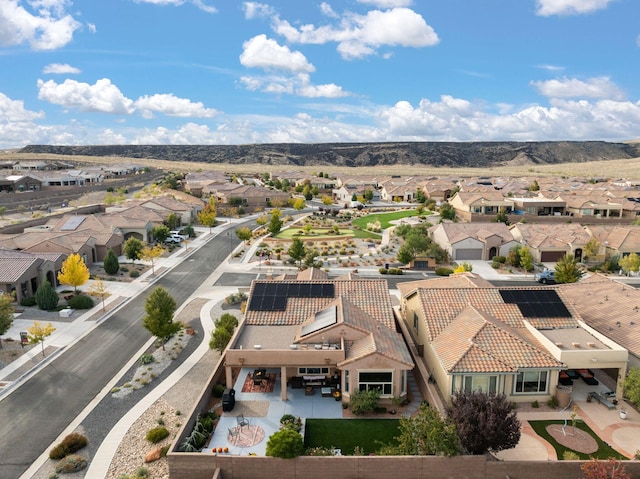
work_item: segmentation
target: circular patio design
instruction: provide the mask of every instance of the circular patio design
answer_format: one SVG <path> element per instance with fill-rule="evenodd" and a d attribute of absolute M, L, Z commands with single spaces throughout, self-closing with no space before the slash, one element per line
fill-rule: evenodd
<path fill-rule="evenodd" d="M 262 427 L 254 425 L 235 428 L 238 433 L 237 435 L 228 434 L 227 438 L 229 443 L 233 446 L 243 448 L 254 446 L 262 441 L 265 437 L 265 433 Z"/>
<path fill-rule="evenodd" d="M 572 450 L 585 454 L 590 454 L 596 452 L 598 449 L 598 445 L 595 439 L 586 432 L 572 426 L 568 426 L 563 430 L 562 426 L 557 424 L 553 424 L 546 427 L 546 431 L 551 435 L 556 442 Z"/>

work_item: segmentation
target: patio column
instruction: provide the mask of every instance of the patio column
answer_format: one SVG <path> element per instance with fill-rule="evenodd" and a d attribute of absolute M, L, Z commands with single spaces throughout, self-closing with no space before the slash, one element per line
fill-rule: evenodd
<path fill-rule="evenodd" d="M 281 380 L 281 400 L 286 401 L 287 399 L 287 369 L 285 366 L 281 366 L 281 374 L 280 372 Z"/>
<path fill-rule="evenodd" d="M 232 370 L 231 366 L 225 366 L 225 383 L 227 386 L 227 388 L 232 388 L 233 386 L 233 379 Z"/>

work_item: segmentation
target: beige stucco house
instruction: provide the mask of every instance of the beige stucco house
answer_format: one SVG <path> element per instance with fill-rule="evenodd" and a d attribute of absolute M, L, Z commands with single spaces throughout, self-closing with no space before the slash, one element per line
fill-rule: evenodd
<path fill-rule="evenodd" d="M 511 248 L 517 245 L 507 226 L 499 221 L 492 223 L 441 223 L 429 228 L 429 235 L 432 240 L 448 253 L 449 257 L 454 261 L 473 260 L 489 260 L 496 256 L 506 256 Z"/>

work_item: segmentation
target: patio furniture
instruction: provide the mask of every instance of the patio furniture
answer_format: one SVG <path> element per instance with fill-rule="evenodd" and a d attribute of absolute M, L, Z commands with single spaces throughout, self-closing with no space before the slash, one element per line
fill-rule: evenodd
<path fill-rule="evenodd" d="M 566 371 L 561 371 L 559 374 L 559 382 L 560 384 L 565 386 L 569 386 L 573 385 L 573 381 Z"/>
<path fill-rule="evenodd" d="M 234 437 L 238 437 L 240 434 L 240 433 L 236 427 L 233 428 L 228 428 L 228 432 L 229 432 L 228 436 L 231 441 L 232 441 Z"/>
<path fill-rule="evenodd" d="M 614 404 L 605 397 L 602 395 L 596 392 L 590 392 L 589 395 L 591 397 L 607 407 L 607 408 L 611 410 L 616 408 L 616 405 Z"/>
<path fill-rule="evenodd" d="M 236 417 L 237 423 L 237 428 L 240 428 L 240 430 L 245 426 L 249 426 L 249 420 L 246 418 L 245 418 L 243 414 L 241 414 Z"/>
<path fill-rule="evenodd" d="M 253 383 L 258 386 L 263 384 L 262 383 L 266 380 L 266 369 L 262 368 L 260 369 L 256 369 L 253 374 Z"/>
<path fill-rule="evenodd" d="M 576 371 L 578 372 L 578 373 L 582 379 L 586 384 L 594 386 L 599 384 L 598 380 L 594 377 L 594 372 L 589 369 L 580 369 Z"/>
<path fill-rule="evenodd" d="M 321 389 L 321 393 L 322 397 L 332 397 L 332 388 L 330 387 L 322 387 Z"/>

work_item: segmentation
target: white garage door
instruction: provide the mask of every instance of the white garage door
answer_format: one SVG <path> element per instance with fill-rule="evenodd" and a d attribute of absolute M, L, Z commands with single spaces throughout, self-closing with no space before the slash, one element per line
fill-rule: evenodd
<path fill-rule="evenodd" d="M 482 249 L 456 249 L 456 255 L 455 260 L 482 260 Z"/>

